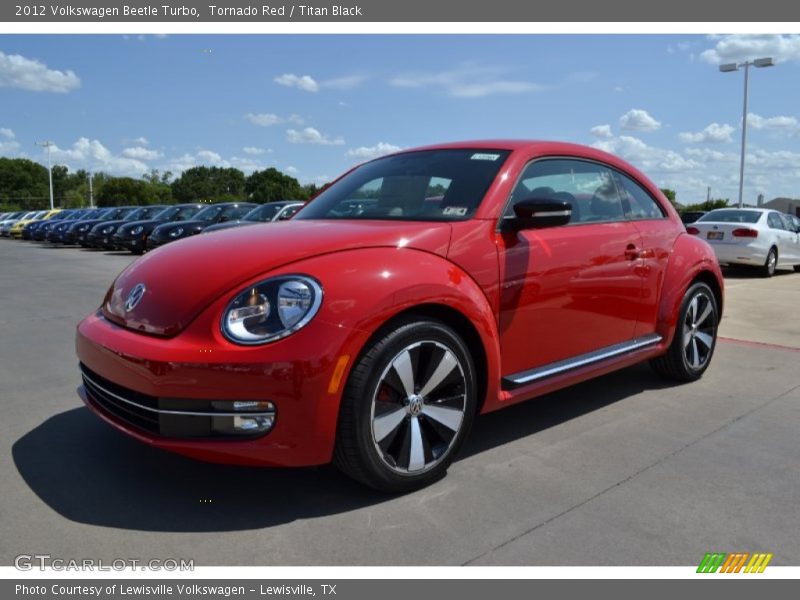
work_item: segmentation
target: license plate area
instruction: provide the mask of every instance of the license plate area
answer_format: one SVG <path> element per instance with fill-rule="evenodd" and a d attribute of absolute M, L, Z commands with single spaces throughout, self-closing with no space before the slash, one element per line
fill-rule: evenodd
<path fill-rule="evenodd" d="M 707 239 L 710 240 L 722 240 L 724 236 L 724 233 L 719 231 L 711 231 L 707 232 Z"/>

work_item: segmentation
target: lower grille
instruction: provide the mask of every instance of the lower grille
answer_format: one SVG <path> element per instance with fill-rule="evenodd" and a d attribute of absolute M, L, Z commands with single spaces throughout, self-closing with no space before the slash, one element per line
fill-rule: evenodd
<path fill-rule="evenodd" d="M 173 438 L 230 438 L 255 437 L 265 434 L 273 427 L 275 419 L 275 406 L 269 401 L 220 401 L 155 397 L 122 387 L 100 376 L 81 363 L 80 367 L 86 393 L 90 402 L 123 422 L 147 433 Z M 237 404 L 259 404 L 259 410 L 235 409 Z"/>

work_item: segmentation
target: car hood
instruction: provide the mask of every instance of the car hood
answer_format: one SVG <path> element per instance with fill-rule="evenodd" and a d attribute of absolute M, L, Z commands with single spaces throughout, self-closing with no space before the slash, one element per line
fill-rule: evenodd
<path fill-rule="evenodd" d="M 235 291 L 249 280 L 284 265 L 322 254 L 369 247 L 406 247 L 446 255 L 451 233 L 450 223 L 407 222 L 302 220 L 257 225 L 220 231 L 212 235 L 191 237 L 154 250 L 132 264 L 119 276 L 107 294 L 102 310 L 108 319 L 132 329 L 163 336 L 172 336 L 184 329 L 204 308 L 224 294 Z M 125 311 L 125 303 L 134 288 L 140 283 L 145 286 L 144 295 L 132 310 Z"/>
<path fill-rule="evenodd" d="M 253 221 L 235 220 L 237 221 L 229 221 L 221 223 L 210 225 L 203 230 L 206 232 L 218 231 L 226 229 L 233 228 L 250 225 L 255 225 L 261 222 Z"/>
<path fill-rule="evenodd" d="M 190 220 L 186 221 L 166 222 L 158 226 L 158 234 L 169 231 L 177 227 L 182 227 L 186 229 L 198 227 L 204 228 L 210 226 L 213 222 L 198 220 Z"/>
<path fill-rule="evenodd" d="M 103 226 L 101 227 L 109 226 L 118 227 L 127 222 L 123 220 L 111 220 L 107 221 L 98 221 L 94 227 Z"/>

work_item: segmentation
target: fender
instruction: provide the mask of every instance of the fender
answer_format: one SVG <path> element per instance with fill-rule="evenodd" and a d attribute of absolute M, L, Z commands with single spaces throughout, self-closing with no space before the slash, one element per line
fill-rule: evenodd
<path fill-rule="evenodd" d="M 401 313 L 418 306 L 439 305 L 456 311 L 472 323 L 480 339 L 486 359 L 487 390 L 484 407 L 494 404 L 498 394 L 500 381 L 499 340 L 495 315 L 484 292 L 472 278 L 457 265 L 438 255 L 409 248 L 369 248 L 332 253 L 297 262 L 285 267 L 285 271 L 309 273 L 319 279 L 326 294 L 337 300 L 327 303 L 323 302 L 323 307 L 316 319 L 326 319 L 330 324 L 347 331 L 337 351 L 337 356 L 350 356 L 341 382 L 345 382 L 353 365 L 369 340 L 383 325 Z M 336 405 L 341 399 L 343 384 L 336 391 Z"/>
<path fill-rule="evenodd" d="M 723 306 L 724 282 L 718 262 L 712 248 L 704 241 L 685 233 L 678 236 L 673 246 L 665 273 L 656 326 L 656 330 L 663 338 L 661 346 L 666 349 L 671 342 L 676 328 L 680 306 L 686 290 L 697 277 L 707 274 L 714 278 L 720 293 L 718 310 L 721 318 Z"/>

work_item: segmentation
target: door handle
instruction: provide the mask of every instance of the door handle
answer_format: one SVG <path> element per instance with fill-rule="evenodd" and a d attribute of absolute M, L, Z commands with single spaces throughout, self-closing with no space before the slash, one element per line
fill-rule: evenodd
<path fill-rule="evenodd" d="M 630 260 L 634 260 L 638 258 L 640 254 L 641 250 L 633 244 L 628 244 L 625 250 L 624 254 L 626 259 Z"/>

